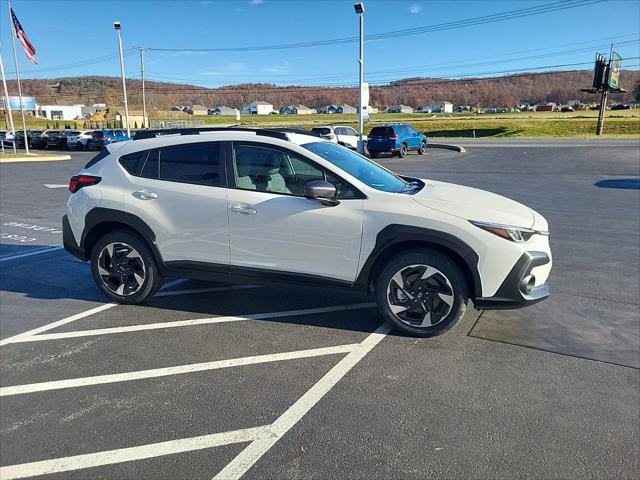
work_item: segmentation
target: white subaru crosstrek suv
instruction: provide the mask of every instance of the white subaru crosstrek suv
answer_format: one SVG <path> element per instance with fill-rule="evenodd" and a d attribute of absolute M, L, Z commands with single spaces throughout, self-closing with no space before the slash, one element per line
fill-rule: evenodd
<path fill-rule="evenodd" d="M 471 299 L 477 309 L 499 309 L 523 307 L 547 298 L 551 258 L 547 220 L 532 209 L 496 194 L 442 182 L 399 176 L 343 146 L 310 135 L 259 129 L 213 128 L 139 132 L 134 140 L 110 144 L 69 181 L 71 193 L 63 221 L 64 248 L 83 261 L 90 260 L 93 277 L 104 295 L 117 302 L 135 305 L 155 294 L 167 276 L 238 282 L 291 282 L 326 287 L 346 287 L 375 295 L 382 316 L 404 333 L 421 336 L 437 335 L 457 323 Z"/>

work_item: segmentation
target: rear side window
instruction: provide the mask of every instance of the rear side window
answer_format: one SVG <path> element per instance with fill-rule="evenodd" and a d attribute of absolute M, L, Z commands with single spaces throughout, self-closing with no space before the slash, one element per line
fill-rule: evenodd
<path fill-rule="evenodd" d="M 390 135 L 394 132 L 393 131 L 391 127 L 375 127 L 370 131 L 370 136 L 379 137 L 385 137 Z"/>
<path fill-rule="evenodd" d="M 120 157 L 119 162 L 128 173 L 135 176 L 139 176 L 147 156 L 149 153 L 148 149 L 143 151 L 136 152 Z"/>
<path fill-rule="evenodd" d="M 312 128 L 311 132 L 317 133 L 322 135 L 326 135 L 331 134 L 331 130 L 330 128 L 322 127 L 315 127 L 317 128 Z"/>
<path fill-rule="evenodd" d="M 130 174 L 147 178 L 184 183 L 188 183 L 212 186 L 218 186 L 222 185 L 223 147 L 222 142 L 212 142 L 180 145 L 129 154 L 120 158 L 120 163 Z"/>
<path fill-rule="evenodd" d="M 109 155 L 111 153 L 106 149 L 105 149 L 101 151 L 86 164 L 84 168 L 86 169 L 89 168 L 97 163 L 101 160 Z"/>

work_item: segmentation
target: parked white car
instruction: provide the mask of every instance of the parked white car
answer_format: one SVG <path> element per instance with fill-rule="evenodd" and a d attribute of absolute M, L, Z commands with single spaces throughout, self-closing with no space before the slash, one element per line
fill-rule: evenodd
<path fill-rule="evenodd" d="M 549 295 L 548 278 L 552 263 L 547 222 L 537 211 L 490 192 L 447 183 L 397 175 L 356 152 L 309 134 L 233 128 L 179 135 L 148 131 L 129 141 L 110 144 L 69 181 L 70 196 L 63 222 L 63 247 L 83 261 L 90 260 L 93 277 L 100 290 L 111 300 L 127 304 L 141 303 L 159 290 L 165 277 L 174 276 L 222 281 L 234 279 L 248 283 L 288 281 L 300 285 L 349 288 L 375 295 L 382 316 L 404 333 L 421 336 L 437 335 L 459 322 L 470 298 L 478 309 L 517 308 L 541 301 Z"/>
<path fill-rule="evenodd" d="M 87 149 L 87 143 L 92 137 L 93 130 L 82 130 L 75 134 L 69 135 L 67 138 L 67 147 L 70 149 Z"/>
<path fill-rule="evenodd" d="M 334 143 L 338 143 L 353 149 L 357 149 L 357 144 L 359 136 L 357 131 L 351 127 L 347 126 L 324 126 L 322 127 L 316 127 L 312 128 L 311 132 L 321 135 L 321 137 Z M 363 141 L 367 141 L 367 136 L 363 134 Z"/>

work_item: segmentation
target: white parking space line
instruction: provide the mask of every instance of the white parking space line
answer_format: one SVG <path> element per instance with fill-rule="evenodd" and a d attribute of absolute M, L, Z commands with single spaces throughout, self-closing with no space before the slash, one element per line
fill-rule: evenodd
<path fill-rule="evenodd" d="M 265 427 L 250 428 L 213 434 L 156 443 L 139 446 L 47 460 L 13 465 L 0 468 L 0 478 L 4 480 L 16 479 L 88 468 L 151 458 L 233 444 L 253 441 L 264 432 Z"/>
<path fill-rule="evenodd" d="M 130 381 L 204 371 L 258 364 L 330 355 L 348 353 L 360 345 L 358 344 L 342 345 L 279 353 L 229 359 L 145 370 L 78 378 L 4 387 L 0 388 L 0 397 L 63 389 Z"/>
<path fill-rule="evenodd" d="M 27 252 L 19 254 L 0 257 L 0 262 L 3 262 L 17 259 L 46 253 L 57 250 L 63 249 L 63 246 L 51 246 L 53 247 L 48 247 Z"/>
<path fill-rule="evenodd" d="M 17 335 L 0 340 L 0 347 L 11 343 L 22 341 L 29 336 L 44 332 L 75 321 L 95 314 L 119 305 L 115 303 L 110 303 L 108 304 L 104 304 L 99 306 L 57 321 L 22 333 Z"/>
<path fill-rule="evenodd" d="M 0 346 L 1 346 L 22 341 L 29 336 L 38 334 L 92 315 L 119 305 L 116 303 L 107 303 L 99 306 L 71 316 L 25 332 L 0 340 Z M 169 288 L 178 285 L 187 281 L 186 279 L 178 279 L 164 285 L 163 288 Z M 175 295 L 181 294 L 181 291 L 172 291 L 166 293 L 171 293 Z"/>
<path fill-rule="evenodd" d="M 266 432 L 272 435 L 261 435 L 249 445 L 214 477 L 214 480 L 233 480 L 241 477 L 283 436 L 299 421 L 356 365 L 389 333 L 390 327 L 383 323 L 376 331 L 372 333 L 327 373 L 272 424 L 266 428 Z"/>
<path fill-rule="evenodd" d="M 253 314 L 241 316 L 223 316 L 177 321 L 163 322 L 96 329 L 27 336 L 16 340 L 12 343 L 32 342 L 54 340 L 112 334 L 125 333 L 192 326 L 226 323 L 253 320 L 258 320 L 325 313 L 363 309 L 375 307 L 377 304 L 369 302 L 356 304 L 277 312 L 269 313 Z"/>

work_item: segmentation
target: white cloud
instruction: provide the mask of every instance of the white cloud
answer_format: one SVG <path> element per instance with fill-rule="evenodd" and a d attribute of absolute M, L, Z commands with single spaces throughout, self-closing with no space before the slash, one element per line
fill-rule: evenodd
<path fill-rule="evenodd" d="M 282 64 L 271 65 L 271 66 L 261 68 L 259 72 L 264 73 L 276 75 L 280 75 L 290 73 L 290 68 L 289 62 L 285 60 Z"/>
<path fill-rule="evenodd" d="M 420 14 L 422 11 L 422 6 L 417 4 L 411 4 L 413 5 L 409 6 L 409 12 L 413 14 Z"/>
<path fill-rule="evenodd" d="M 253 6 L 259 5 L 263 3 L 265 1 L 263 0 L 250 0 L 249 4 Z"/>
<path fill-rule="evenodd" d="M 213 0 L 201 0 L 200 3 L 205 6 L 209 5 L 213 3 Z"/>

